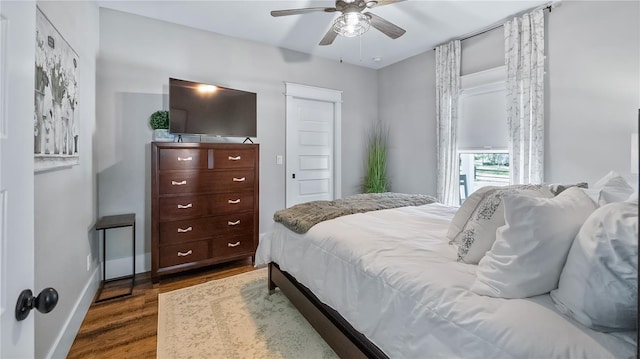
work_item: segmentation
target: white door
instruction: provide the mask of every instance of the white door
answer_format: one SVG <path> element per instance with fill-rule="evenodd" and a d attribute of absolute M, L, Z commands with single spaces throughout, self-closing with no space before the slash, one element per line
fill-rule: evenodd
<path fill-rule="evenodd" d="M 1 1 L 0 6 L 0 263 L 0 358 L 34 358 L 34 316 L 32 312 L 24 321 L 17 321 L 15 317 L 15 308 L 18 295 L 25 289 L 34 289 L 34 190 L 33 140 L 34 96 L 35 29 L 36 7 L 35 2 Z"/>
<path fill-rule="evenodd" d="M 287 83 L 286 124 L 286 206 L 289 207 L 295 204 L 317 200 L 331 200 L 340 197 L 340 168 L 339 168 L 341 92 L 339 91 Z"/>
<path fill-rule="evenodd" d="M 288 104 L 292 108 L 287 114 L 287 143 L 292 145 L 287 147 L 287 169 L 290 194 L 288 206 L 298 203 L 307 202 L 315 200 L 333 200 L 333 103 L 306 99 L 293 98 Z"/>

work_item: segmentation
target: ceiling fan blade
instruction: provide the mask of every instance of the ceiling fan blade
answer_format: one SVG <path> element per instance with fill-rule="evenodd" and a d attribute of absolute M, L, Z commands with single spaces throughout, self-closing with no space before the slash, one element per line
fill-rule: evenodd
<path fill-rule="evenodd" d="M 332 44 L 333 42 L 336 38 L 338 34 L 334 31 L 332 27 L 331 27 L 320 42 L 319 45 L 324 46 Z"/>
<path fill-rule="evenodd" d="M 393 39 L 396 39 L 404 34 L 407 31 L 390 22 L 372 13 L 368 12 L 364 14 L 370 18 L 370 25 L 383 33 Z"/>
<path fill-rule="evenodd" d="M 274 17 L 303 14 L 315 12 L 326 12 L 331 13 L 336 11 L 336 9 L 334 8 L 329 8 L 320 7 L 316 8 L 309 8 L 295 9 L 281 10 L 277 10 L 271 11 L 271 15 Z"/>
<path fill-rule="evenodd" d="M 392 4 L 405 1 L 407 0 L 377 0 L 379 1 L 372 0 L 374 1 L 367 2 L 367 7 L 370 8 L 383 6 Z"/>

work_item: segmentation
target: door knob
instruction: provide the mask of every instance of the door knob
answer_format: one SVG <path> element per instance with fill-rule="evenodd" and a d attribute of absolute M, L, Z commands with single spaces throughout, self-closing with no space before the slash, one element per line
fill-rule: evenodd
<path fill-rule="evenodd" d="M 42 313 L 48 313 L 54 309 L 58 301 L 58 292 L 53 288 L 45 288 L 39 293 L 37 297 L 33 297 L 32 291 L 28 289 L 22 291 L 18 299 L 15 310 L 16 319 L 19 321 L 26 319 L 31 309 L 35 308 Z"/>

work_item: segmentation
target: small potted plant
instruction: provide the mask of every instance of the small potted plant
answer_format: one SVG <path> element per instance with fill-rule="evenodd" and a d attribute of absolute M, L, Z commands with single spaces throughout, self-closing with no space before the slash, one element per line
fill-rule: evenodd
<path fill-rule="evenodd" d="M 150 117 L 150 125 L 154 132 L 154 136 L 153 134 L 154 141 L 173 141 L 172 137 L 169 133 L 169 111 L 164 110 L 160 110 L 153 113 Z"/>

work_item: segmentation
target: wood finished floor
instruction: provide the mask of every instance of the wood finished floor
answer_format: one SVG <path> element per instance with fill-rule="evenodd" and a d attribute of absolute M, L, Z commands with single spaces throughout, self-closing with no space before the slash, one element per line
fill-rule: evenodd
<path fill-rule="evenodd" d="M 207 268 L 161 279 L 159 283 L 152 283 L 149 273 L 141 274 L 136 277 L 136 283 L 132 296 L 92 304 L 84 320 L 67 357 L 68 358 L 156 358 L 158 298 L 158 294 L 254 270 L 249 259 Z M 101 299 L 123 291 L 128 292 L 130 282 L 124 281 L 113 284 L 112 288 L 106 288 L 101 295 Z"/>

